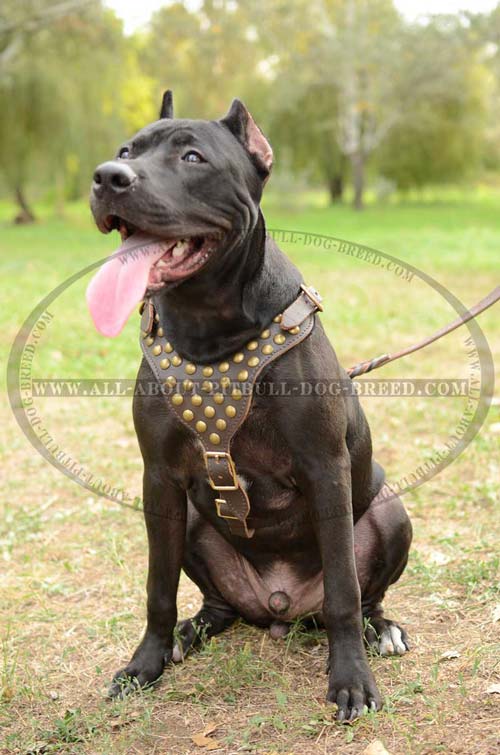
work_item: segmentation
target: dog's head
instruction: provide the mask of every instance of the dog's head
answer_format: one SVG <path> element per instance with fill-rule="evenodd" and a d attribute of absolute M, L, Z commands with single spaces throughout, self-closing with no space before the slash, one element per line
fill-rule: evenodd
<path fill-rule="evenodd" d="M 117 157 L 96 168 L 91 193 L 91 207 L 97 226 L 104 234 L 118 229 L 126 248 L 140 247 L 149 250 L 141 255 L 121 256 L 120 265 L 114 265 L 114 274 L 104 266 L 94 280 L 102 285 L 89 289 L 89 304 L 98 329 L 108 335 L 117 335 L 131 310 L 144 295 L 146 289 L 153 293 L 167 286 L 177 285 L 198 274 L 204 269 L 221 263 L 242 238 L 255 227 L 263 187 L 271 171 L 273 157 L 271 147 L 244 105 L 235 98 L 226 117 L 216 121 L 174 119 L 171 91 L 169 91 L 164 94 L 159 120 L 145 127 L 118 149 Z M 115 301 L 115 324 L 101 327 L 103 298 Z"/>

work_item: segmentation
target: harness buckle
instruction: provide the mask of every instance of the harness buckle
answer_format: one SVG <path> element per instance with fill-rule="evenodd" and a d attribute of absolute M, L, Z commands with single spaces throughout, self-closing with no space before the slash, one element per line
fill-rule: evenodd
<path fill-rule="evenodd" d="M 323 309 L 322 303 L 323 299 L 317 290 L 311 286 L 307 286 L 302 283 L 300 287 L 303 292 L 310 300 L 321 313 Z"/>
<path fill-rule="evenodd" d="M 221 510 L 221 505 L 226 504 L 228 502 L 224 499 L 215 498 L 215 503 L 217 514 L 219 517 L 224 519 L 240 521 L 238 517 L 222 513 Z"/>
<path fill-rule="evenodd" d="M 234 491 L 239 489 L 239 484 L 235 466 L 232 457 L 228 452 L 218 451 L 205 451 L 204 454 L 208 475 L 209 483 L 213 490 L 218 491 Z M 227 463 L 228 467 L 228 471 L 231 476 L 233 481 L 233 485 L 219 485 L 212 480 L 208 463 L 208 459 L 214 458 L 218 462 L 220 459 L 224 459 Z M 218 500 L 221 502 L 226 502 L 221 499 L 216 499 L 216 505 Z"/>

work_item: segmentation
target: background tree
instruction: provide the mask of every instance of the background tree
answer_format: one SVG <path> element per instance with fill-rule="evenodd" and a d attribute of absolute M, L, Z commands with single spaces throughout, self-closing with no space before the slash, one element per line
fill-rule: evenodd
<path fill-rule="evenodd" d="M 213 118 L 221 117 L 226 113 L 233 98 L 238 95 L 258 116 L 263 110 L 267 80 L 260 66 L 262 59 L 262 51 L 257 30 L 252 24 L 244 4 L 233 2 L 205 0 L 195 13 L 182 3 L 166 6 L 153 15 L 150 33 L 144 41 L 141 52 L 141 61 L 146 72 L 157 82 L 158 92 L 167 87 L 175 89 L 175 109 L 177 114 L 184 117 Z"/>
<path fill-rule="evenodd" d="M 1 70 L 0 79 L 0 105 L 3 114 L 0 120 L 0 137 L 3 147 L 0 156 L 0 175 L 19 206 L 18 222 L 26 222 L 35 218 L 26 195 L 29 187 L 37 191 L 50 185 L 60 204 L 65 197 L 77 198 L 87 191 L 93 167 L 116 147 L 117 137 L 137 128 L 153 118 L 152 99 L 153 84 L 138 68 L 137 56 L 125 42 L 121 22 L 98 2 L 82 4 L 66 3 L 66 12 L 62 13 L 60 5 L 47 2 L 44 7 L 37 3 L 37 15 L 28 16 L 23 26 L 16 25 L 20 41 Z M 48 12 L 54 7 L 59 9 L 58 14 Z M 5 49 L 12 45 L 12 41 L 6 43 Z"/>
<path fill-rule="evenodd" d="M 323 184 L 327 190 L 332 203 L 342 201 L 347 170 L 347 161 L 340 149 L 336 129 L 337 99 L 338 93 L 336 87 L 320 86 L 310 86 L 300 92 L 298 97 L 280 106 L 272 118 L 269 130 L 270 139 L 274 146 L 278 165 L 282 160 L 296 172 L 302 172 L 310 182 Z M 281 84 L 279 77 L 274 83 L 275 87 L 280 88 Z"/>
<path fill-rule="evenodd" d="M 280 2 L 272 3 L 273 12 L 261 32 L 268 43 L 268 48 L 275 50 L 277 75 L 270 107 L 275 111 L 275 124 L 283 123 L 284 114 L 290 115 L 291 105 L 298 119 L 303 114 L 308 116 L 307 127 L 312 136 L 310 156 L 315 162 L 317 173 L 322 173 L 334 195 L 343 184 L 346 166 L 349 161 L 354 189 L 354 207 L 362 208 L 367 163 L 373 152 L 379 147 L 398 115 L 398 106 L 391 95 L 398 69 L 398 60 L 402 22 L 391 0 L 312 0 L 306 3 L 299 0 L 290 7 Z M 297 141 L 301 123 L 293 122 L 292 131 L 283 128 L 283 138 L 302 152 Z M 258 6 L 253 5 L 255 17 L 259 14 Z"/>
<path fill-rule="evenodd" d="M 489 75 L 475 46 L 471 44 L 469 32 L 458 17 L 442 16 L 433 18 L 426 24 L 407 27 L 404 32 L 402 50 L 399 60 L 399 74 L 394 83 L 393 99 L 399 104 L 399 115 L 381 146 L 377 159 L 377 168 L 385 176 L 393 180 L 399 188 L 421 187 L 426 184 L 453 181 L 474 173 L 480 166 L 483 155 L 486 121 L 486 104 L 489 88 Z"/>
<path fill-rule="evenodd" d="M 500 5 L 490 14 L 467 13 L 429 18 L 425 23 L 404 21 L 390 0 L 270 0 L 264 6 L 257 0 L 203 0 L 199 6 L 179 1 L 161 7 L 145 30 L 125 38 L 122 23 L 98 0 L 4 0 L 0 9 L 0 139 L 0 189 L 17 199 L 19 221 L 34 217 L 28 196 L 49 198 L 58 204 L 86 194 L 94 165 L 112 154 L 118 143 L 156 117 L 162 89 L 174 88 L 177 116 L 220 118 L 236 95 L 244 100 L 274 145 L 277 171 L 281 165 L 305 176 L 311 185 L 325 185 L 332 201 L 339 201 L 350 182 L 355 208 L 362 208 L 368 176 L 386 176 L 400 189 L 475 176 L 500 167 Z"/>

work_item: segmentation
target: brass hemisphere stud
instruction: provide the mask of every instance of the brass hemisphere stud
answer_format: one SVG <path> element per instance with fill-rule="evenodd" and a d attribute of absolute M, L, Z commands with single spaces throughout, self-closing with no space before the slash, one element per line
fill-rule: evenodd
<path fill-rule="evenodd" d="M 262 339 L 266 339 L 269 338 L 270 334 L 270 330 L 268 329 L 266 329 L 261 332 L 260 336 Z"/>
<path fill-rule="evenodd" d="M 152 351 L 152 352 L 154 356 L 158 356 L 161 354 L 162 350 L 162 349 L 161 345 L 157 344 L 158 345 L 155 345 Z"/>
<path fill-rule="evenodd" d="M 203 399 L 202 398 L 199 394 L 196 394 L 191 397 L 191 402 L 193 406 L 199 406 L 203 403 Z"/>
<path fill-rule="evenodd" d="M 207 428 L 207 427 L 206 423 L 202 420 L 198 420 L 195 425 L 196 430 L 201 433 L 205 432 Z"/>
<path fill-rule="evenodd" d="M 160 320 L 159 315 L 160 314 L 156 313 L 154 318 L 156 323 L 158 323 Z"/>
<path fill-rule="evenodd" d="M 188 421 L 192 421 L 194 418 L 194 414 L 191 409 L 188 409 L 184 410 L 182 415 L 184 420 L 190 422 Z"/>
<path fill-rule="evenodd" d="M 172 403 L 176 406 L 181 406 L 184 400 L 182 395 L 178 393 L 177 393 L 172 396 Z"/>
<path fill-rule="evenodd" d="M 218 392 L 213 397 L 216 404 L 221 405 L 219 404 L 223 404 L 224 400 L 224 396 L 223 394 Z"/>
<path fill-rule="evenodd" d="M 290 329 L 289 333 L 293 335 L 295 335 L 299 333 L 300 331 L 300 326 L 296 325 L 298 326 L 295 326 L 291 329 Z"/>
<path fill-rule="evenodd" d="M 202 386 L 201 385 L 203 391 L 209 393 L 212 391 L 213 387 L 213 383 L 211 381 L 205 380 L 207 381 L 203 381 Z"/>
<path fill-rule="evenodd" d="M 221 373 L 227 373 L 230 367 L 229 363 L 226 361 L 220 363 L 218 368 Z"/>
<path fill-rule="evenodd" d="M 233 362 L 237 364 L 241 363 L 244 359 L 244 354 L 241 352 L 237 352 L 233 357 Z"/>
<path fill-rule="evenodd" d="M 246 347 L 249 351 L 253 351 L 257 349 L 258 347 L 258 341 L 257 341 L 254 340 L 247 343 Z"/>
<path fill-rule="evenodd" d="M 225 376 L 221 378 L 220 383 L 221 387 L 224 388 L 228 388 L 231 384 L 231 379 L 227 376 Z"/>
<path fill-rule="evenodd" d="M 167 358 L 163 358 L 160 362 L 160 367 L 163 369 L 168 369 L 170 366 L 170 360 Z"/>
<path fill-rule="evenodd" d="M 234 388 L 231 394 L 231 395 L 234 400 L 240 400 L 242 397 L 242 391 L 238 388 Z"/>
<path fill-rule="evenodd" d="M 164 336 L 164 331 L 162 327 L 159 327 L 157 331 L 157 334 L 160 338 Z"/>
<path fill-rule="evenodd" d="M 248 365 L 251 367 L 256 367 L 259 363 L 260 359 L 256 356 L 252 357 L 248 360 Z"/>
<path fill-rule="evenodd" d="M 171 375 L 172 376 L 167 377 L 166 382 L 165 380 L 165 385 L 167 385 L 173 388 L 174 386 L 175 388 L 176 382 L 177 382 L 175 377 Z"/>
<path fill-rule="evenodd" d="M 278 334 L 274 336 L 274 339 L 273 339 L 276 344 L 281 345 L 284 343 L 286 339 L 285 335 L 281 334 Z"/>
<path fill-rule="evenodd" d="M 228 405 L 225 410 L 226 415 L 230 418 L 234 418 L 237 412 L 236 408 L 234 406 L 230 405 Z"/>
<path fill-rule="evenodd" d="M 183 383 L 183 387 L 185 391 L 190 391 L 193 389 L 194 385 L 193 381 L 192 381 L 189 379 L 184 379 Z"/>
<path fill-rule="evenodd" d="M 180 356 L 176 355 L 175 354 L 172 358 L 172 365 L 177 366 L 181 365 L 182 363 L 182 359 Z"/>
<path fill-rule="evenodd" d="M 280 314 L 273 318 L 273 322 L 278 323 L 280 323 L 282 319 L 282 315 Z"/>
<path fill-rule="evenodd" d="M 173 351 L 173 347 L 171 343 L 170 342 L 166 342 L 164 346 L 164 351 L 167 353 L 172 353 Z"/>
<path fill-rule="evenodd" d="M 193 375 L 196 371 L 196 365 L 195 365 L 191 363 L 187 363 L 185 367 L 185 372 L 190 375 Z"/>
<path fill-rule="evenodd" d="M 216 428 L 221 431 L 223 431 L 226 429 L 227 425 L 226 421 L 224 419 L 220 418 L 216 420 Z"/>
<path fill-rule="evenodd" d="M 154 342 L 154 338 L 150 336 L 146 339 L 146 345 L 148 346 L 152 346 Z"/>
<path fill-rule="evenodd" d="M 248 378 L 249 374 L 247 370 L 242 370 L 238 373 L 237 378 L 240 381 L 246 381 Z"/>
<path fill-rule="evenodd" d="M 209 405 L 204 408 L 204 415 L 209 419 L 214 417 L 215 415 L 215 408 Z"/>
<path fill-rule="evenodd" d="M 212 433 L 209 435 L 209 439 L 212 444 L 216 445 L 220 444 L 221 440 L 219 435 L 216 433 Z"/>
<path fill-rule="evenodd" d="M 214 371 L 212 367 L 210 366 L 205 366 L 207 367 L 203 367 L 202 372 L 204 377 L 210 377 L 212 376 Z"/>
<path fill-rule="evenodd" d="M 261 350 L 264 355 L 268 355 L 272 354 L 273 350 L 273 348 L 271 344 L 266 344 L 268 345 L 264 345 Z"/>

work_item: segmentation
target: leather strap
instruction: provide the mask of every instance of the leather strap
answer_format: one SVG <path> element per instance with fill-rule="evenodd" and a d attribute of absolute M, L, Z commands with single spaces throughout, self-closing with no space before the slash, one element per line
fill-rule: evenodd
<path fill-rule="evenodd" d="M 255 531 L 246 525 L 250 507 L 249 498 L 238 477 L 230 451 L 232 439 L 250 412 L 255 381 L 265 367 L 305 339 L 314 327 L 314 313 L 321 308 L 321 298 L 315 290 L 302 286 L 299 296 L 283 313 L 276 316 L 257 338 L 252 340 L 230 357 L 211 364 L 198 365 L 183 358 L 176 350 L 166 334 L 150 299 L 141 304 L 141 347 L 145 356 L 161 386 L 169 407 L 199 440 L 206 465 L 208 480 L 215 493 L 214 502 L 218 515 L 226 521 L 232 534 L 250 538 Z"/>
<path fill-rule="evenodd" d="M 299 325 L 312 313 L 323 310 L 322 303 L 322 298 L 318 292 L 312 287 L 308 287 L 303 284 L 301 286 L 301 293 L 297 298 L 287 309 L 283 314 L 281 324 L 282 329 L 288 331 Z"/>
<path fill-rule="evenodd" d="M 408 355 L 417 351 L 432 343 L 451 332 L 472 319 L 487 309 L 500 300 L 500 286 L 498 286 L 485 297 L 462 315 L 447 325 L 442 327 L 432 335 L 425 338 L 413 345 L 391 354 L 383 354 L 370 360 L 359 363 L 349 368 L 347 372 L 350 378 L 354 378 L 360 375 L 365 374 L 381 366 Z"/>
<path fill-rule="evenodd" d="M 142 302 L 140 306 L 139 311 L 141 315 L 141 329 L 143 338 L 150 335 L 153 329 L 155 314 L 154 306 L 151 300 L 149 299 Z"/>

